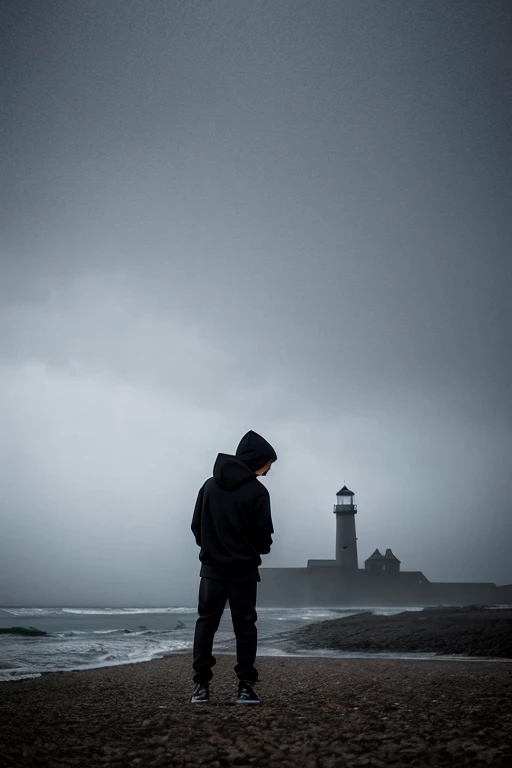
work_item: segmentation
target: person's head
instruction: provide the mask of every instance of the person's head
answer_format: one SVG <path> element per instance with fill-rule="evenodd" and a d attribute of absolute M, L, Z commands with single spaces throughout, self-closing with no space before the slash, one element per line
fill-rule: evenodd
<path fill-rule="evenodd" d="M 253 431 L 249 431 L 244 435 L 239 444 L 236 451 L 236 457 L 241 461 L 252 471 L 258 475 L 266 475 L 270 468 L 271 464 L 277 460 L 277 456 L 273 447 L 262 437 Z"/>
<path fill-rule="evenodd" d="M 271 467 L 273 462 L 272 461 L 268 461 L 263 467 L 257 470 L 255 470 L 255 474 L 258 475 L 263 475 L 263 476 L 267 475 L 267 474 Z"/>

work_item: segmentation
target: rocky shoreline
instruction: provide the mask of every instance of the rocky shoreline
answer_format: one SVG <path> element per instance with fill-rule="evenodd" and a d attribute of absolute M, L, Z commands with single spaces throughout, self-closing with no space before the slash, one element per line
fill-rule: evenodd
<path fill-rule="evenodd" d="M 468 657 L 512 658 L 512 609 L 473 606 L 457 608 L 427 608 L 421 611 L 406 611 L 390 616 L 377 615 L 366 613 L 317 623 L 279 636 L 274 645 L 289 650 L 330 650 L 344 652 L 360 652 L 425 653 L 439 655 L 460 655 Z"/>

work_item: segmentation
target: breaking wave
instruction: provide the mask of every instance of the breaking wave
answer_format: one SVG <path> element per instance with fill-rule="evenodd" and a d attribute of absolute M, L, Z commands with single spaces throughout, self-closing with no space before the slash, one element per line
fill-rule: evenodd
<path fill-rule="evenodd" d="M 196 613 L 196 608 L 186 607 L 135 608 L 25 608 L 12 608 L 0 608 L 0 614 L 3 613 L 14 616 L 27 617 L 48 616 L 60 616 L 64 614 L 99 616 L 107 616 L 143 614 L 191 614 Z"/>

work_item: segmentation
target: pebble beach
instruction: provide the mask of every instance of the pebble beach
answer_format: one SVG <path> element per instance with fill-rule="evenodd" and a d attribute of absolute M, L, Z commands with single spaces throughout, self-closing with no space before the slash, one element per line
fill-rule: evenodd
<path fill-rule="evenodd" d="M 137 664 L 62 673 L 44 673 L 40 678 L 0 683 L 0 763 L 4 766 L 108 766 L 117 767 L 212 766 L 259 766 L 267 768 L 343 768 L 351 766 L 489 766 L 499 768 L 512 765 L 512 667 L 509 662 L 417 660 L 296 658 L 262 658 L 257 661 L 261 679 L 257 689 L 263 701 L 259 706 L 235 705 L 236 679 L 233 672 L 234 656 L 219 655 L 209 704 L 191 705 L 191 657 L 186 653 Z"/>

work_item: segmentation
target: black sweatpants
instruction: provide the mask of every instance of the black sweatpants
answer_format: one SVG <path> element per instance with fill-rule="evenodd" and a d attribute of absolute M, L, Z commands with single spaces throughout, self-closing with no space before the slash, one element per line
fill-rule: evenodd
<path fill-rule="evenodd" d="M 257 648 L 256 607 L 257 582 L 231 582 L 201 577 L 199 590 L 198 609 L 199 618 L 196 623 L 194 640 L 193 657 L 194 683 L 208 683 L 213 677 L 212 669 L 216 662 L 212 654 L 214 638 L 227 601 L 229 602 L 234 632 L 236 640 L 237 663 L 234 669 L 238 679 L 256 683 L 259 674 L 254 666 Z"/>

